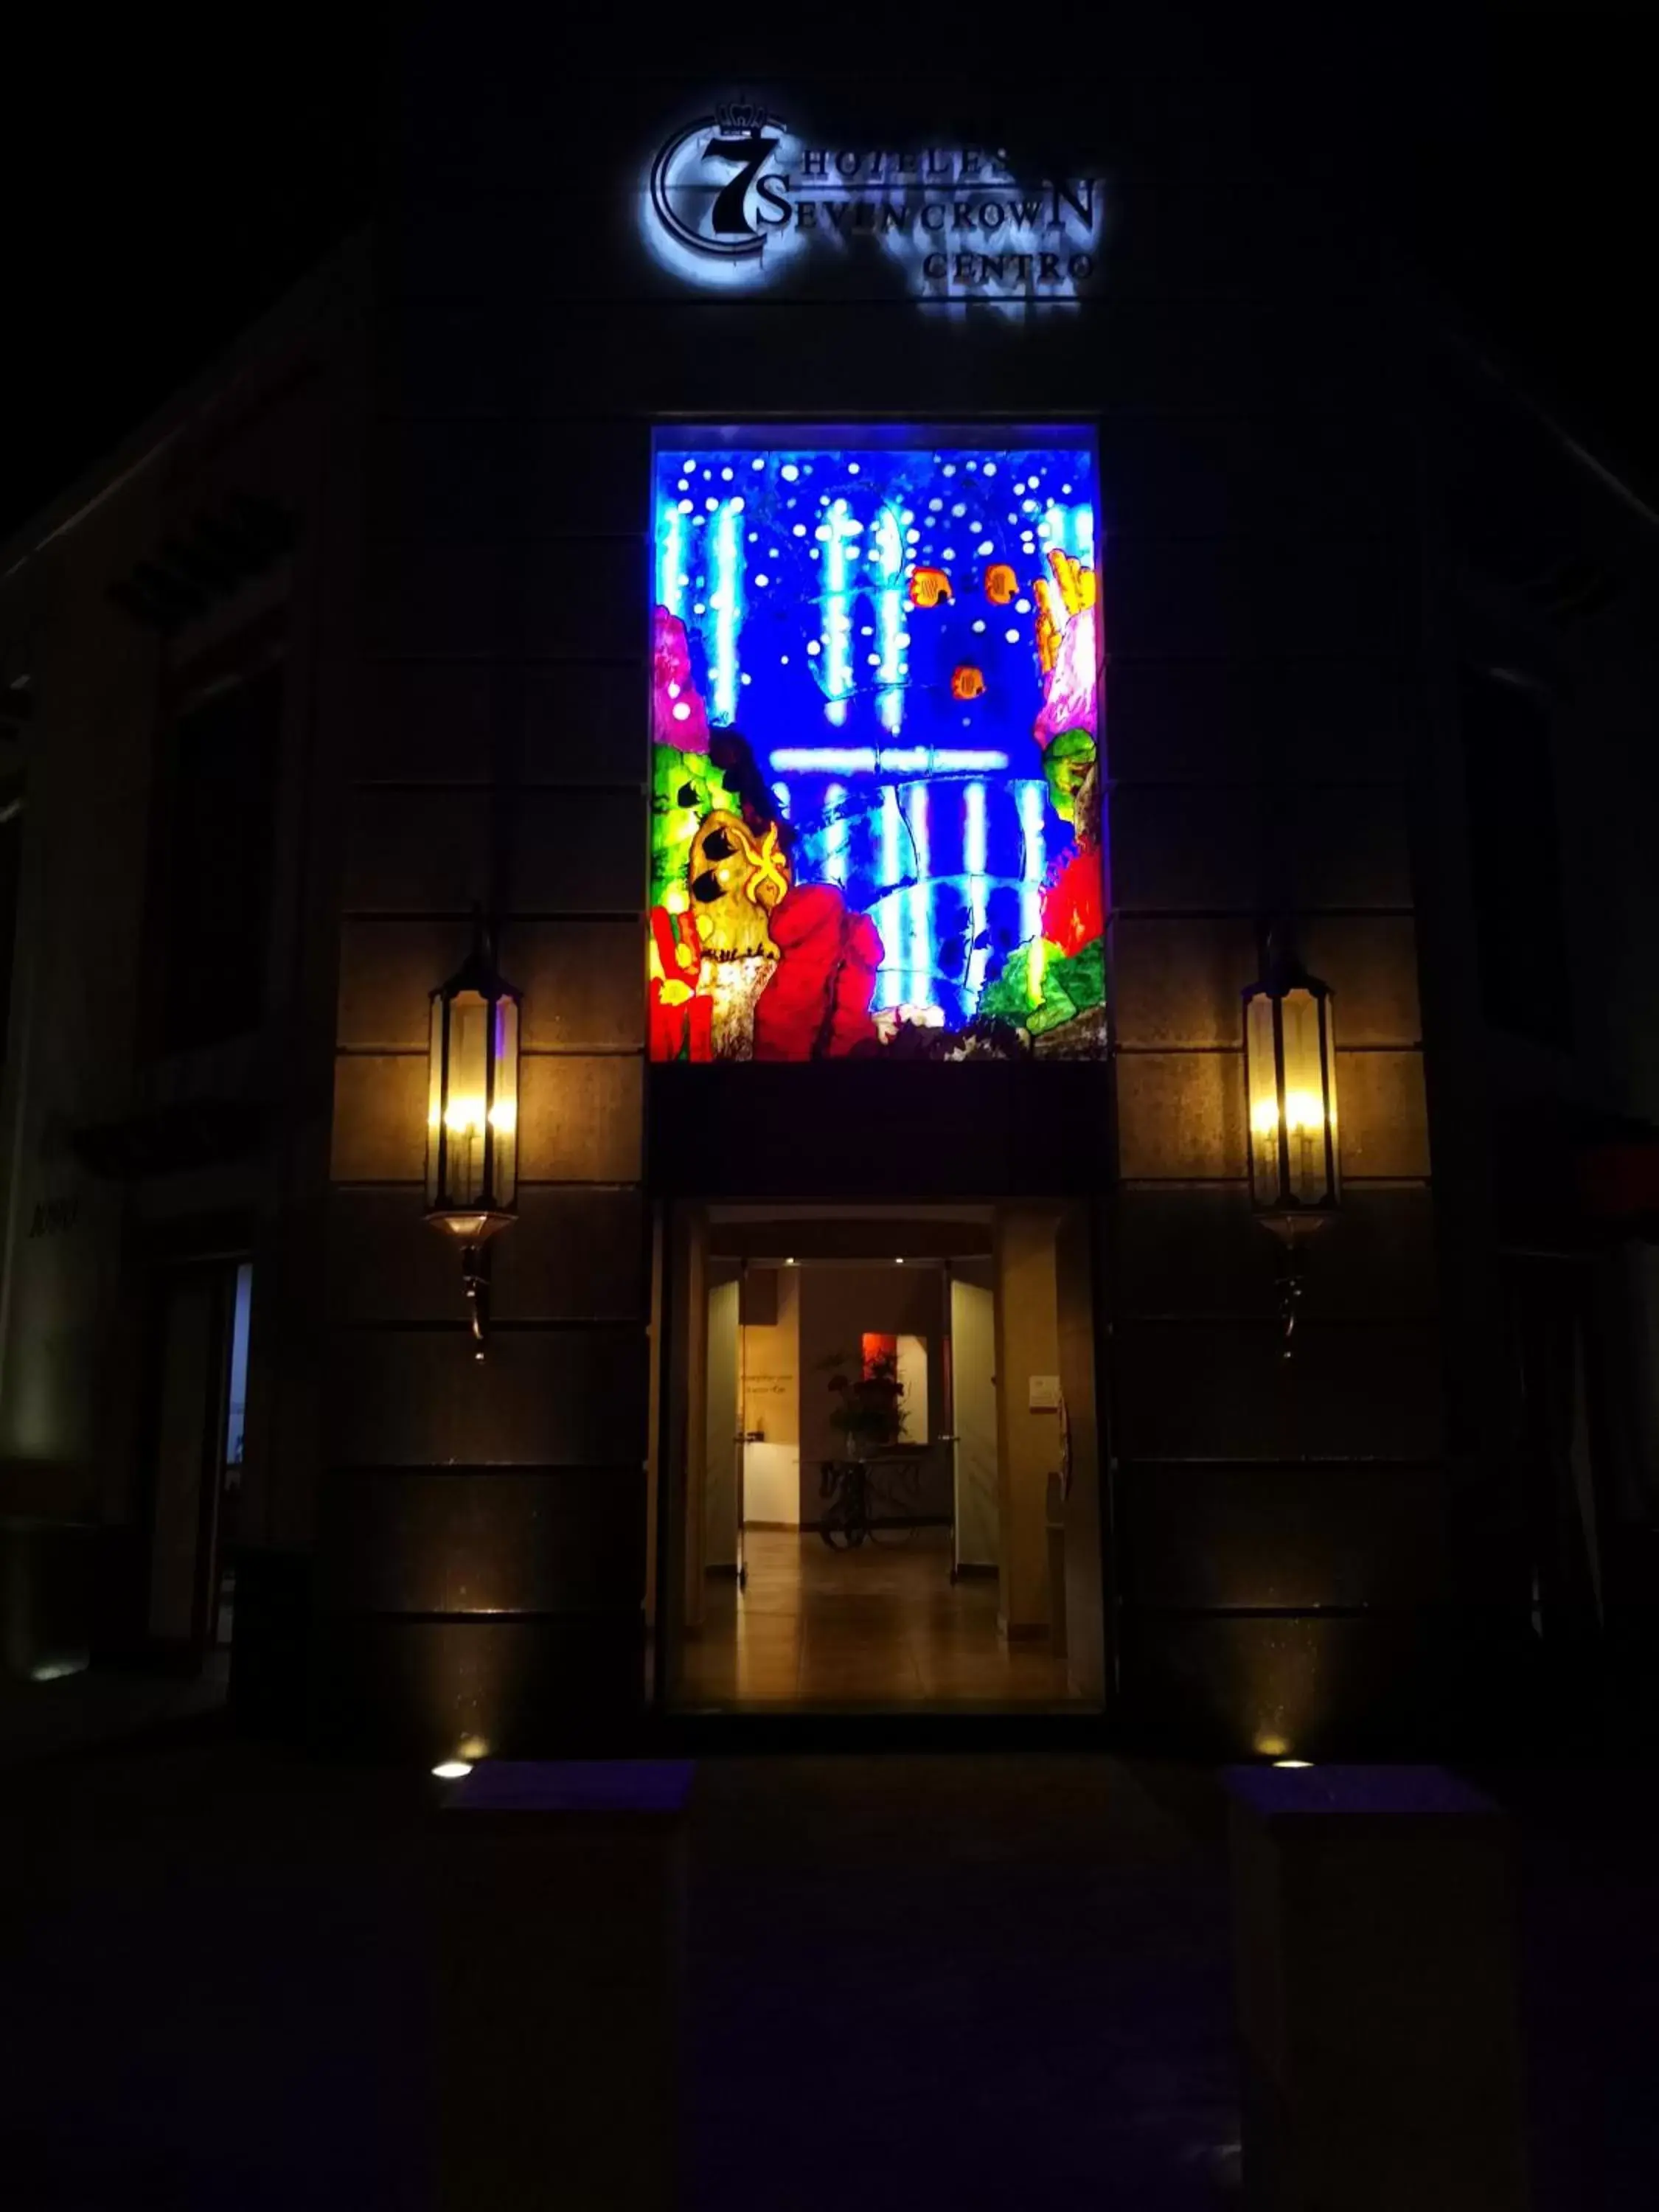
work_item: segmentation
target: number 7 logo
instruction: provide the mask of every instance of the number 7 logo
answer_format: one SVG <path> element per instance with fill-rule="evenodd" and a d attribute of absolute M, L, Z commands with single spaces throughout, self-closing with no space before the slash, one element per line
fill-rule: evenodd
<path fill-rule="evenodd" d="M 745 138 L 714 138 L 705 148 L 705 159 L 738 164 L 737 173 L 721 189 L 714 201 L 710 218 L 712 230 L 721 235 L 759 236 L 757 226 L 750 221 L 747 210 L 749 190 L 781 139 L 757 132 Z"/>
<path fill-rule="evenodd" d="M 787 225 L 791 213 L 781 176 L 768 173 L 767 165 L 786 140 L 787 126 L 751 103 L 733 102 L 678 131 L 659 150 L 652 165 L 648 191 L 657 222 L 672 239 L 700 256 L 728 260 L 757 257 L 763 251 L 766 232 Z"/>

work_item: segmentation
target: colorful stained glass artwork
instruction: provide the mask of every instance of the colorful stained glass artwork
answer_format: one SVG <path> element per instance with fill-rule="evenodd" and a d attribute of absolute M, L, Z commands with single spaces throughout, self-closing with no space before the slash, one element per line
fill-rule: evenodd
<path fill-rule="evenodd" d="M 1106 882 L 1100 795 L 1103 651 L 1092 445 L 1079 432 L 962 434 L 934 446 L 913 432 L 858 432 L 831 446 L 808 434 L 702 430 L 659 437 L 655 460 L 649 1048 L 654 1060 L 1091 1056 L 1103 1053 Z"/>

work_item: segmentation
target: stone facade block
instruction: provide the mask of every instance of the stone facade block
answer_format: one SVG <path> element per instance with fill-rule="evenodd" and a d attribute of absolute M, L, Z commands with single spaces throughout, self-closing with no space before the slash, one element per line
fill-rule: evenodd
<path fill-rule="evenodd" d="M 1345 1176 L 1425 1177 L 1430 1173 L 1430 1160 L 1421 1053 L 1379 1051 L 1346 1052 L 1340 1048 L 1337 1054 L 1337 1091 L 1342 1166 Z"/>
<path fill-rule="evenodd" d="M 591 783 L 625 784 L 644 789 L 649 765 L 650 698 L 646 609 L 641 605 L 638 633 L 629 659 L 611 662 L 542 663 L 524 671 L 519 693 L 523 717 L 522 774 L 526 782 L 578 786 Z"/>
<path fill-rule="evenodd" d="M 1127 655 L 1357 654 L 1400 653 L 1409 639 L 1408 565 L 1387 542 L 1347 535 L 1291 538 L 1265 535 L 1259 523 L 1249 538 L 1109 539 L 1106 569 L 1113 652 Z"/>
<path fill-rule="evenodd" d="M 640 1319 L 647 1309 L 648 1279 L 642 1195 L 637 1188 L 594 1189 L 529 1185 L 520 1191 L 515 1224 L 491 1243 L 492 1314 L 501 1322 Z M 461 1294 L 454 1244 L 427 1224 L 420 1191 L 336 1188 L 331 1194 L 328 1280 L 333 1316 L 346 1322 L 444 1322 L 459 1316 Z"/>
<path fill-rule="evenodd" d="M 1410 774 L 1419 739 L 1408 668 L 1395 657 L 1359 656 L 1301 660 L 1270 656 L 1237 660 L 1133 659 L 1114 656 L 1107 673 L 1106 756 L 1117 781 L 1246 781 L 1284 772 L 1326 782 L 1399 781 Z"/>
<path fill-rule="evenodd" d="M 513 981 L 522 990 L 521 1041 L 528 1050 L 639 1049 L 645 1033 L 645 951 L 641 927 L 632 921 L 568 921 L 513 923 L 502 934 L 502 960 Z"/>
<path fill-rule="evenodd" d="M 1372 786 L 1405 781 L 1415 772 L 1420 737 L 1418 698 L 1421 683 L 1408 655 L 1384 653 L 1267 662 L 1255 673 L 1258 712 L 1264 735 L 1264 757 L 1270 769 L 1328 785 L 1353 781 Z"/>
<path fill-rule="evenodd" d="M 489 904 L 491 796 L 484 788 L 404 790 L 370 787 L 356 793 L 346 871 L 345 903 L 349 912 L 403 914 L 468 913 L 475 902 Z M 510 796 L 507 911 L 537 914 L 627 913 L 642 911 L 645 896 L 647 819 L 643 793 L 627 789 L 556 790 L 527 787 Z"/>
<path fill-rule="evenodd" d="M 1441 1468 L 1166 1466 L 1123 1468 L 1118 1481 L 1118 1528 L 1126 1603 L 1182 1609 L 1309 1608 L 1408 1606 L 1440 1601 L 1447 1594 L 1443 1471 Z"/>
<path fill-rule="evenodd" d="M 1375 915 L 1349 916 L 1315 915 L 1300 930 L 1298 949 L 1308 969 L 1328 983 L 1335 994 L 1335 1030 L 1340 1044 L 1416 1047 L 1421 1041 L 1415 926 L 1408 917 Z"/>
<path fill-rule="evenodd" d="M 498 654 L 510 659 L 542 657 L 581 659 L 633 658 L 642 650 L 642 611 L 650 603 L 646 539 L 605 537 L 479 544 L 385 540 L 371 550 L 368 597 L 368 649 L 383 656 Z"/>
<path fill-rule="evenodd" d="M 509 883 L 512 911 L 532 914 L 643 913 L 647 890 L 647 811 L 642 791 L 618 790 L 562 791 L 529 787 L 515 793 L 512 804 L 512 854 Z"/>
<path fill-rule="evenodd" d="M 507 1465 L 634 1468 L 643 1460 L 648 1343 L 642 1327 L 500 1329 L 492 1335 L 486 1360 L 478 1361 L 465 1320 L 459 1315 L 453 1328 L 335 1329 L 330 1345 L 328 1399 L 330 1456 L 336 1466 L 389 1467 Z"/>
<path fill-rule="evenodd" d="M 426 1050 L 428 1042 L 429 993 L 458 969 L 471 947 L 471 924 L 459 918 L 354 917 L 342 924 L 337 1025 L 337 1043 L 348 1049 Z"/>
<path fill-rule="evenodd" d="M 1407 1735 L 1418 1741 L 1440 1698 L 1439 1656 L 1433 1620 L 1410 1613 L 1319 1617 L 1180 1615 L 1135 1610 L 1122 1620 L 1122 1680 L 1125 1717 L 1228 1754 L 1317 1755 L 1338 1732 L 1346 1750 L 1371 1740 L 1384 1747 Z"/>
<path fill-rule="evenodd" d="M 1108 804 L 1110 898 L 1114 911 L 1224 911 L 1253 915 L 1261 904 L 1262 794 L 1258 789 L 1195 787 L 1133 787 L 1112 793 Z"/>
<path fill-rule="evenodd" d="M 482 1740 L 493 1756 L 507 1759 L 558 1757 L 575 1746 L 614 1748 L 617 1731 L 634 1722 L 643 1702 L 645 1639 L 637 1606 L 529 1619 L 515 1617 L 438 1620 L 395 1615 L 323 1616 L 318 1626 L 313 1674 L 320 1689 L 313 1720 L 319 1737 L 330 1745 L 427 1762 L 453 1754 L 462 1741 Z"/>
<path fill-rule="evenodd" d="M 503 975 L 520 989 L 520 1044 L 527 1051 L 638 1051 L 646 1033 L 646 953 L 637 922 L 506 922 L 497 951 Z M 471 926 L 459 918 L 428 921 L 358 915 L 343 927 L 337 1040 L 349 1049 L 379 1045 L 385 1051 L 426 1051 L 431 990 L 454 972 L 471 944 Z"/>
<path fill-rule="evenodd" d="M 526 1055 L 520 1066 L 520 1174 L 521 1181 L 634 1182 L 641 1176 L 643 1139 L 643 1066 L 634 1056 Z"/>
<path fill-rule="evenodd" d="M 1127 1187 L 1117 1193 L 1111 1221 L 1112 1279 L 1117 1310 L 1125 1317 L 1229 1314 L 1267 1322 L 1276 1311 L 1274 1273 L 1276 1248 L 1253 1211 L 1245 1185 L 1229 1187 Z M 1305 1319 L 1416 1319 L 1431 1315 L 1437 1304 L 1432 1194 L 1426 1187 L 1409 1184 L 1368 1186 L 1347 1184 L 1340 1212 L 1306 1252 L 1303 1310 Z"/>
<path fill-rule="evenodd" d="M 389 1613 L 539 1613 L 640 1603 L 644 1590 L 645 1475 L 629 1468 L 336 1471 L 325 1476 L 320 1504 L 321 1601 L 329 1609 Z"/>
<path fill-rule="evenodd" d="M 1104 750 L 1109 773 L 1121 787 L 1131 782 L 1200 781 L 1246 784 L 1261 775 L 1262 734 L 1256 714 L 1252 669 L 1233 662 L 1155 659 L 1114 659 L 1107 666 Z"/>
<path fill-rule="evenodd" d="M 377 424 L 372 435 L 369 475 L 369 528 L 376 538 L 440 544 L 489 543 L 551 535 L 586 535 L 599 522 L 606 535 L 642 538 L 649 526 L 650 430 L 644 423 L 591 422 L 574 441 L 533 417 L 501 422 L 390 421 Z"/>
<path fill-rule="evenodd" d="M 363 708 L 356 733 L 353 767 L 360 781 L 462 785 L 490 781 L 498 737 L 514 754 L 522 781 L 574 785 L 643 782 L 648 740 L 648 678 L 644 659 L 647 640 L 644 612 L 631 659 L 612 662 L 529 663 L 516 661 L 390 659 L 367 664 Z"/>
<path fill-rule="evenodd" d="M 428 1059 L 422 1054 L 342 1054 L 336 1061 L 331 1174 L 336 1182 L 422 1182 L 425 1173 L 428 1097 Z"/>
<path fill-rule="evenodd" d="M 1302 909 L 1408 908 L 1414 903 L 1404 792 L 1399 786 L 1346 790 L 1303 781 L 1286 797 L 1287 838 L 1296 902 Z"/>
<path fill-rule="evenodd" d="M 1137 1047 L 1239 1046 L 1243 1033 L 1242 994 L 1258 971 L 1259 957 L 1255 926 L 1245 921 L 1162 921 L 1125 915 L 1111 922 L 1109 952 L 1115 1034 L 1121 1045 Z"/>
<path fill-rule="evenodd" d="M 1123 1053 L 1115 1060 L 1120 1175 L 1129 1179 L 1224 1179 L 1247 1174 L 1245 1108 L 1242 1052 Z"/>
<path fill-rule="evenodd" d="M 1356 441 L 1345 420 L 1310 410 L 1291 416 L 1193 415 L 1103 421 L 1099 441 L 1101 494 L 1110 542 L 1129 546 L 1136 538 L 1162 535 L 1174 539 L 1256 535 L 1267 514 L 1280 531 L 1326 535 L 1376 528 L 1397 501 L 1401 492 L 1395 450 L 1383 435 Z"/>
<path fill-rule="evenodd" d="M 1443 1448 L 1441 1344 L 1432 1327 L 1403 1323 L 1298 1323 L 1294 1360 L 1284 1362 L 1275 1325 L 1207 1321 L 1155 1325 L 1119 1322 L 1113 1338 L 1118 1450 L 1124 1459 L 1285 1461 L 1299 1458 L 1431 1461 Z"/>
<path fill-rule="evenodd" d="M 342 902 L 348 913 L 465 914 L 488 896 L 489 854 L 489 794 L 480 789 L 432 789 L 421 790 L 361 789 L 353 795 Z"/>

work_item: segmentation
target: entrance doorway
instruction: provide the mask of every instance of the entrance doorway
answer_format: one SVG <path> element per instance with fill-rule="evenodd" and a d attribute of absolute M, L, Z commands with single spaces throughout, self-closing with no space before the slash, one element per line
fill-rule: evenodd
<path fill-rule="evenodd" d="M 666 1236 L 658 1620 L 660 1693 L 679 1711 L 1084 1710 L 1103 1703 L 1105 1668 L 1087 1209 L 1024 1204 L 676 1207 Z"/>
<path fill-rule="evenodd" d="M 148 1642 L 155 1651 L 198 1664 L 213 1648 L 229 1645 L 234 1622 L 234 1557 L 243 1462 L 252 1269 L 249 1261 L 218 1258 L 167 1267 L 159 1276 L 155 1307 L 149 1504 L 149 1554 L 146 1624 Z"/>

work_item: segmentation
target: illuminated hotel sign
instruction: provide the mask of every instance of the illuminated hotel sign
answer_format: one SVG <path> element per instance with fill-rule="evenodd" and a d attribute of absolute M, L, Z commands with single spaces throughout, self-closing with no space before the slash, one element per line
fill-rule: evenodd
<path fill-rule="evenodd" d="M 751 102 L 733 100 L 675 130 L 650 162 L 644 218 L 647 240 L 659 260 L 689 283 L 743 289 L 764 286 L 809 258 L 863 253 L 896 264 L 917 297 L 1025 304 L 1077 299 L 1092 289 L 1099 267 L 1103 214 L 1103 186 L 1098 176 L 1033 179 L 1018 173 L 1004 149 L 977 146 L 841 146 L 822 143 Z"/>

